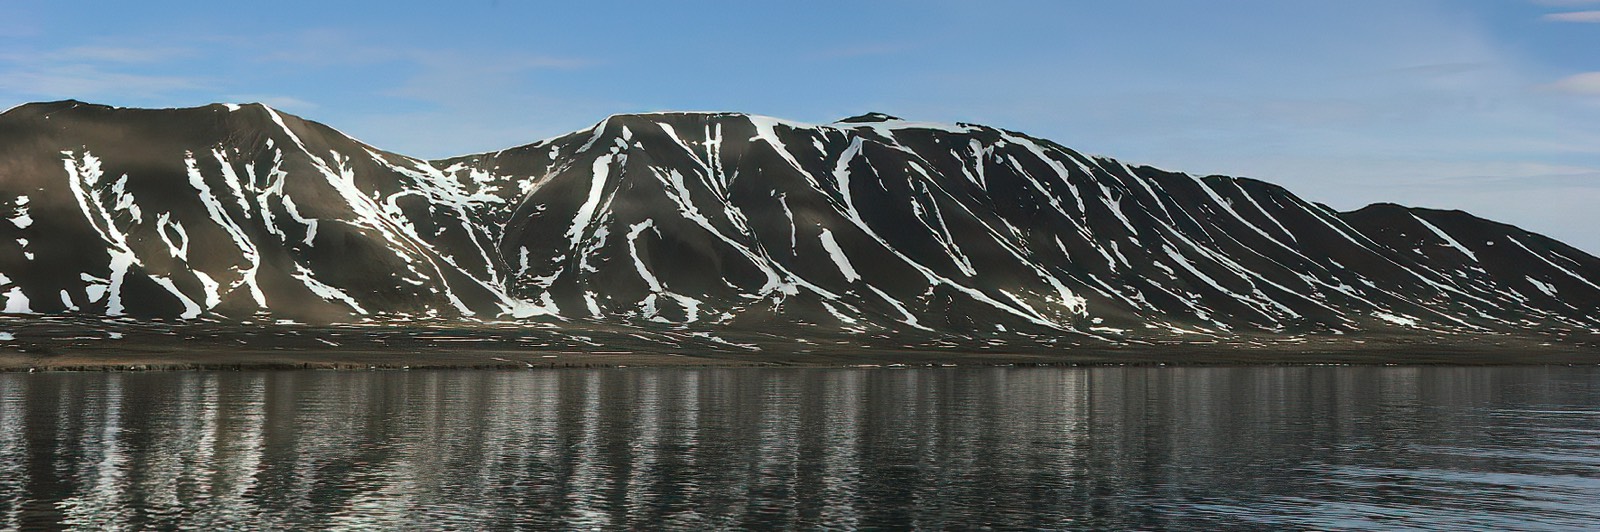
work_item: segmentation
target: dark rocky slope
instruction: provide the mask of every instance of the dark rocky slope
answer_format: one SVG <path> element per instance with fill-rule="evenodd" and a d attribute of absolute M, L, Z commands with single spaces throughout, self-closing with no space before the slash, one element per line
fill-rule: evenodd
<path fill-rule="evenodd" d="M 8 313 L 235 321 L 605 322 L 690 331 L 742 331 L 794 338 L 824 330 L 846 335 L 904 334 L 939 341 L 1019 335 L 1039 342 L 1135 342 L 1167 338 L 1288 336 L 1300 334 L 1492 334 L 1600 329 L 1600 259 L 1542 236 L 1461 213 L 1378 205 L 1342 214 L 1260 181 L 1219 176 L 1195 177 L 1078 153 L 1048 141 L 985 126 L 914 123 L 875 113 L 820 126 L 742 114 L 672 113 L 613 116 L 587 130 L 503 151 L 429 162 L 381 151 L 322 125 L 256 105 L 154 110 L 118 109 L 69 101 L 21 106 L 0 115 L 0 215 L 0 288 Z"/>

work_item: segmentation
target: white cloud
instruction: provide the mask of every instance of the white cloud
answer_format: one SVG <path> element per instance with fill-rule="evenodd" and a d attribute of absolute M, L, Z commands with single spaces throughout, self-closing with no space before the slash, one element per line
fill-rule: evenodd
<path fill-rule="evenodd" d="M 55 51 L 41 55 L 41 59 L 59 62 L 131 63 L 148 63 L 164 61 L 186 57 L 192 55 L 192 51 L 181 48 L 160 48 L 101 46 L 78 46 Z"/>
<path fill-rule="evenodd" d="M 426 66 L 457 63 L 493 64 L 498 70 L 558 69 L 590 66 L 592 62 L 582 59 L 523 53 L 500 53 L 487 56 L 406 46 L 383 46 L 373 45 L 346 32 L 325 29 L 308 31 L 284 38 L 272 49 L 257 56 L 256 60 L 300 66 L 319 67 L 366 65 L 393 63 L 410 63 Z"/>
<path fill-rule="evenodd" d="M 891 55 L 913 50 L 914 46 L 904 43 L 871 43 L 825 49 L 803 56 L 807 59 L 818 60 L 847 59 Z"/>
<path fill-rule="evenodd" d="M 113 46 L 76 46 L 64 48 L 45 50 L 10 50 L 0 53 L 0 62 L 31 65 L 96 64 L 141 64 L 163 62 L 193 56 L 195 51 L 185 48 L 161 47 Z"/>
<path fill-rule="evenodd" d="M 1586 72 L 1567 77 L 1544 86 L 1548 89 L 1567 93 L 1583 95 L 1600 96 L 1600 72 Z"/>
<path fill-rule="evenodd" d="M 178 76 L 145 75 L 106 71 L 90 65 L 66 65 L 49 67 L 0 70 L 0 90 L 31 96 L 91 98 L 110 96 L 154 96 L 169 91 L 199 88 L 205 84 L 198 79 Z"/>
<path fill-rule="evenodd" d="M 1600 10 L 1592 10 L 1588 11 L 1581 11 L 1548 14 L 1541 17 L 1545 20 L 1559 22 L 1596 23 L 1600 23 Z"/>
<path fill-rule="evenodd" d="M 576 68 L 589 64 L 583 61 L 528 54 L 505 54 L 477 57 L 454 53 L 414 51 L 407 53 L 412 72 L 403 84 L 381 92 L 385 94 L 456 109 L 488 106 L 492 108 L 510 104 L 522 94 L 533 89 L 533 77 L 537 71 Z"/>
<path fill-rule="evenodd" d="M 158 97 L 174 91 L 202 88 L 209 84 L 202 79 L 194 76 L 156 74 L 147 72 L 149 65 L 192 56 L 194 52 L 186 48 L 86 45 L 44 50 L 12 50 L 0 54 L 0 91 L 26 97 L 99 99 L 108 97 L 120 99 Z M 146 72 L 133 73 L 124 69 L 136 64 Z"/>

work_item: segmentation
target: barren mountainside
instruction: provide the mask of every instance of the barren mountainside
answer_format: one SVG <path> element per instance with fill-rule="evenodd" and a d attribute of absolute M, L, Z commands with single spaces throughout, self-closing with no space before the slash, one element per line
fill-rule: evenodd
<path fill-rule="evenodd" d="M 0 114 L 0 218 L 0 291 L 6 313 L 219 321 L 382 322 L 411 320 L 653 323 L 670 329 L 774 331 L 805 327 L 852 333 L 1018 334 L 1114 341 L 1182 335 L 1600 330 L 1600 259 L 1551 239 L 1464 213 L 1381 204 L 1341 213 L 1262 181 L 1220 176 L 1195 177 L 1083 154 L 1046 140 L 983 125 L 918 123 L 875 113 L 817 126 L 733 112 L 614 115 L 586 130 L 498 152 L 428 162 L 372 147 L 328 127 L 256 104 L 156 110 L 124 109 L 68 101 L 25 105 Z"/>

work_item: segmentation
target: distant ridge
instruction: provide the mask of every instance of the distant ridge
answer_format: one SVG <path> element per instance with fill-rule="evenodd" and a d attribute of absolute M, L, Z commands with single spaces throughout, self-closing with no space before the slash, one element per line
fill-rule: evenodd
<path fill-rule="evenodd" d="M 898 121 L 903 119 L 882 113 L 873 112 L 863 114 L 839 120 L 838 123 L 866 123 L 892 121 Z"/>

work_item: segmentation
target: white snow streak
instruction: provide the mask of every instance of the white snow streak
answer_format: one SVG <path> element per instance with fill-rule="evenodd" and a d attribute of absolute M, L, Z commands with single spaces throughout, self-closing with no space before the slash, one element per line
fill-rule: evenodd
<path fill-rule="evenodd" d="M 1525 279 L 1536 288 L 1548 296 L 1553 297 L 1557 297 L 1557 290 L 1552 284 L 1546 283 L 1529 276 L 1525 276 Z"/>
<path fill-rule="evenodd" d="M 570 240 L 572 249 L 577 249 L 587 230 L 587 226 L 593 221 L 596 211 L 604 194 L 606 182 L 609 176 L 610 164 L 615 154 L 608 154 L 596 158 L 592 166 L 590 189 L 586 198 L 574 216 L 574 220 L 566 234 Z"/>
<path fill-rule="evenodd" d="M 106 314 L 112 316 L 122 316 L 125 310 L 121 300 L 123 282 L 130 268 L 141 264 L 128 246 L 126 236 L 114 225 L 112 213 L 103 207 L 94 195 L 94 188 L 103 177 L 100 160 L 86 151 L 80 158 L 70 151 L 64 151 L 63 165 L 69 177 L 68 182 L 81 211 L 108 247 L 110 275 L 107 288 L 109 297 Z M 119 196 L 116 209 L 130 212 L 137 221 L 139 217 L 133 205 L 131 196 L 126 196 L 126 202 Z M 120 187 L 123 181 L 119 181 L 113 192 L 122 194 Z"/>
<path fill-rule="evenodd" d="M 791 255 L 796 254 L 797 244 L 797 223 L 793 213 L 787 201 L 787 193 L 779 193 L 777 197 L 783 212 L 789 223 L 789 236 Z"/>
<path fill-rule="evenodd" d="M 637 240 L 641 233 L 647 229 L 653 229 L 653 221 L 648 220 L 631 225 L 627 237 L 628 249 L 638 274 L 645 282 L 652 293 L 645 303 L 645 317 L 650 318 L 655 317 L 655 311 L 654 298 L 657 294 L 664 295 L 678 302 L 684 309 L 686 316 L 685 323 L 692 323 L 697 321 L 700 301 L 690 297 L 668 291 L 648 268 L 644 263 L 638 251 Z"/>
<path fill-rule="evenodd" d="M 871 285 L 866 285 L 868 289 L 877 295 L 902 315 L 901 321 L 906 324 L 915 328 L 927 331 L 933 330 L 919 324 L 917 319 L 902 303 L 876 287 Z"/>
<path fill-rule="evenodd" d="M 1474 262 L 1478 260 L 1475 253 L 1466 248 L 1444 231 L 1422 218 L 1412 214 L 1411 216 L 1417 221 L 1445 241 L 1447 245 L 1456 249 L 1466 256 Z"/>
<path fill-rule="evenodd" d="M 171 279 L 166 277 L 151 275 L 150 279 L 168 291 L 178 299 L 184 308 L 179 317 L 182 319 L 193 319 L 199 316 L 204 310 L 192 300 L 182 293 Z"/>
<path fill-rule="evenodd" d="M 1384 312 L 1374 312 L 1373 315 L 1385 321 L 1398 325 L 1409 327 L 1414 327 L 1418 325 L 1418 321 L 1414 318 L 1406 316 L 1401 316 Z"/>
<path fill-rule="evenodd" d="M 822 245 L 845 278 L 847 282 L 853 282 L 861 278 L 846 256 L 843 250 L 836 241 L 832 233 L 826 229 L 822 229 L 820 237 Z"/>
<path fill-rule="evenodd" d="M 1507 239 L 1511 241 L 1522 249 L 1550 266 L 1583 283 L 1600 291 L 1600 286 L 1596 286 L 1593 282 L 1551 261 L 1533 250 L 1515 238 L 1508 236 Z"/>
<path fill-rule="evenodd" d="M 300 264 L 295 264 L 296 271 L 290 275 L 298 280 L 309 290 L 325 300 L 342 302 L 359 314 L 368 314 L 355 299 L 339 289 L 326 284 L 316 279 L 311 271 Z"/>

